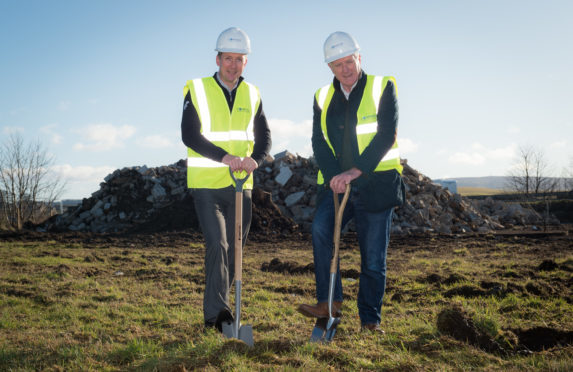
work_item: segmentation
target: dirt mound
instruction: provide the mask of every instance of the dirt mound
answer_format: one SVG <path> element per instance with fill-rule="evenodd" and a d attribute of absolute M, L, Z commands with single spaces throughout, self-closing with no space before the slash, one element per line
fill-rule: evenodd
<path fill-rule="evenodd" d="M 546 327 L 536 327 L 525 330 L 517 330 L 513 332 L 518 336 L 520 344 L 532 351 L 542 351 L 557 346 L 573 345 L 573 331 L 562 331 Z"/>
<path fill-rule="evenodd" d="M 199 225 L 197 217 L 195 212 L 193 200 L 191 196 L 188 194 L 179 201 L 174 202 L 160 209 L 147 220 L 133 227 L 130 231 L 135 233 L 144 232 L 150 233 L 166 231 L 178 231 L 190 229 L 198 231 Z"/>
<path fill-rule="evenodd" d="M 437 324 L 438 330 L 444 334 L 451 336 L 459 341 L 466 342 L 488 352 L 503 355 L 507 353 L 497 342 L 479 330 L 475 325 L 471 318 L 459 307 L 455 307 L 442 310 L 438 315 L 437 320 Z"/>
<path fill-rule="evenodd" d="M 83 200 L 79 206 L 61 215 L 54 216 L 40 227 L 40 231 L 61 232 L 71 231 L 105 233 L 155 233 L 179 231 L 200 231 L 198 220 L 194 208 L 193 198 L 186 186 L 186 170 L 184 160 L 172 165 L 156 168 L 134 167 L 118 170 L 107 176 L 100 189 L 89 198 Z M 253 193 L 253 217 L 251 225 L 251 239 L 260 240 L 271 240 L 287 236 L 291 238 L 296 237 L 298 226 L 292 219 L 284 215 L 272 200 L 271 194 L 255 186 Z"/>
<path fill-rule="evenodd" d="M 144 232 L 148 233 L 170 231 L 199 230 L 190 193 L 187 188 L 185 160 L 181 160 L 174 164 L 153 168 L 138 166 L 119 169 L 108 175 L 100 185 L 100 189 L 82 201 L 80 205 L 50 219 L 38 228 L 44 231 L 121 232 Z M 474 232 L 487 233 L 504 228 L 504 224 L 517 225 L 538 223 L 541 218 L 535 211 L 522 208 L 519 204 L 511 204 L 487 199 L 473 202 L 444 188 L 411 167 L 403 160 L 404 171 L 402 175 L 406 186 L 406 202 L 394 211 L 392 234 L 409 234 L 435 232 L 447 234 Z M 284 152 L 266 160 L 254 173 L 252 236 L 262 240 L 275 239 L 310 232 L 315 211 L 317 190 L 316 177 L 318 169 L 314 159 L 307 159 Z"/>
<path fill-rule="evenodd" d="M 261 269 L 264 272 L 271 272 L 282 273 L 295 274 L 314 273 L 314 264 L 312 263 L 303 266 L 297 263 L 288 261 L 282 261 L 277 258 L 273 258 L 270 262 L 266 262 L 262 264 Z"/>
<path fill-rule="evenodd" d="M 298 225 L 291 219 L 283 215 L 281 211 L 273 201 L 270 193 L 266 192 L 259 188 L 254 188 L 252 194 L 253 208 L 253 212 L 250 231 L 254 234 L 249 234 L 249 239 L 262 240 L 288 237 L 292 238 L 294 234 L 298 232 Z"/>
<path fill-rule="evenodd" d="M 456 296 L 460 296 L 466 298 L 472 298 L 477 297 L 484 296 L 488 293 L 483 290 L 473 286 L 469 285 L 466 285 L 454 288 L 453 288 L 445 292 L 444 295 L 447 299 Z"/>
<path fill-rule="evenodd" d="M 460 307 L 455 306 L 452 308 L 444 309 L 438 314 L 437 321 L 437 326 L 439 331 L 452 337 L 460 341 L 466 342 L 488 352 L 500 355 L 516 352 L 542 351 L 555 347 L 563 347 L 569 345 L 573 345 L 573 332 L 558 330 L 547 327 L 536 327 L 524 330 L 520 329 L 516 330 L 497 331 L 497 336 L 507 348 L 501 347 L 499 342 L 477 327 L 469 315 L 464 312 Z"/>
<path fill-rule="evenodd" d="M 558 266 L 556 262 L 552 260 L 545 260 L 538 266 L 538 270 L 541 271 L 553 271 L 557 269 L 559 267 Z"/>
<path fill-rule="evenodd" d="M 266 262 L 261 265 L 261 270 L 265 272 L 275 272 L 280 273 L 295 274 L 314 273 L 314 263 L 310 263 L 306 265 L 301 265 L 295 262 L 286 261 L 282 261 L 278 258 L 273 258 L 270 262 Z M 341 269 L 341 276 L 344 278 L 359 279 L 360 274 L 357 270 L 353 269 Z"/>

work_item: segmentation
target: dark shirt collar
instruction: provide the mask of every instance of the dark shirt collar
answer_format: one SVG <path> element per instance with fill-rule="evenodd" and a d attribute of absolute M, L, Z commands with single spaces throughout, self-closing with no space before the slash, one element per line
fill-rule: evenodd
<path fill-rule="evenodd" d="M 244 79 L 242 76 L 240 76 L 238 81 L 233 90 L 231 90 L 224 84 L 220 81 L 218 76 L 218 72 L 215 72 L 213 76 L 213 77 L 218 84 L 223 90 L 228 92 L 230 94 L 237 89 L 237 88 L 241 83 Z"/>

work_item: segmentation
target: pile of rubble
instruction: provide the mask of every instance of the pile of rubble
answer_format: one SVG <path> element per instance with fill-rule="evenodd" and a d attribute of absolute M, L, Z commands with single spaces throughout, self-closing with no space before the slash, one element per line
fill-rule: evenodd
<path fill-rule="evenodd" d="M 519 203 L 506 203 L 502 201 L 494 201 L 490 198 L 483 200 L 472 200 L 451 192 L 409 166 L 406 160 L 401 160 L 404 167 L 402 176 L 406 185 L 406 203 L 395 211 L 392 229 L 392 233 L 415 233 L 434 232 L 445 233 L 486 232 L 521 225 L 541 224 L 544 220 L 535 210 L 523 208 Z M 266 191 L 270 192 L 274 201 L 284 214 L 291 218 L 306 231 L 310 230 L 316 199 L 316 177 L 318 170 L 312 160 L 286 153 L 277 154 L 275 161 L 260 168 L 256 183 Z"/>
<path fill-rule="evenodd" d="M 42 229 L 102 232 L 133 231 L 160 231 L 198 228 L 191 195 L 186 187 L 186 162 L 182 160 L 174 164 L 155 168 L 143 166 L 119 169 L 108 175 L 100 185 L 100 189 L 74 209 L 52 218 L 43 225 Z M 453 193 L 416 171 L 403 161 L 404 168 L 403 177 L 406 184 L 407 196 L 405 204 L 395 210 L 392 233 L 412 233 L 435 232 L 444 233 L 487 232 L 517 225 L 542 224 L 542 217 L 532 210 L 526 209 L 517 204 L 490 200 L 474 201 Z M 253 219 L 251 231 L 260 234 L 289 234 L 295 232 L 310 232 L 316 201 L 316 183 L 317 167 L 313 160 L 283 152 L 264 162 L 255 173 L 255 188 L 253 192 Z"/>

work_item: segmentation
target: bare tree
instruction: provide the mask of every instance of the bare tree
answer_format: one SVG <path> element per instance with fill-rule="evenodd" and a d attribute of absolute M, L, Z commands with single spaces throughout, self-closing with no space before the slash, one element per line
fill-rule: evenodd
<path fill-rule="evenodd" d="M 563 184 L 563 190 L 568 191 L 573 191 L 573 157 L 572 155 L 569 159 L 569 165 L 563 169 L 563 174 L 562 178 Z"/>
<path fill-rule="evenodd" d="M 50 215 L 50 211 L 54 202 L 63 192 L 65 184 L 50 168 L 53 164 L 54 159 L 39 141 L 25 144 L 21 136 L 13 133 L 0 147 L 0 199 L 3 215 L 9 225 L 19 230 L 23 228 L 24 224 L 29 221 L 35 223 L 41 222 L 40 219 Z"/>
<path fill-rule="evenodd" d="M 510 190 L 524 194 L 525 197 L 529 197 L 532 194 L 538 194 L 541 192 L 549 191 L 555 188 L 555 184 L 548 175 L 549 168 L 543 152 L 531 146 L 523 146 L 519 148 L 519 153 L 515 162 L 514 166 L 508 175 L 508 186 Z"/>

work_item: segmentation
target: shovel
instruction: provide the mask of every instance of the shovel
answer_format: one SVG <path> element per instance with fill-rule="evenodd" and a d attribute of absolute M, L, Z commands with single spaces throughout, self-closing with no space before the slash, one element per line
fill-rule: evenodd
<path fill-rule="evenodd" d="M 242 273 L 242 244 L 243 194 L 243 185 L 249 176 L 248 174 L 243 178 L 236 178 L 229 167 L 230 174 L 236 185 L 235 208 L 235 237 L 234 241 L 235 257 L 235 312 L 234 325 L 227 321 L 222 323 L 222 330 L 224 335 L 228 338 L 235 338 L 244 342 L 251 347 L 254 345 L 252 325 L 241 325 L 240 321 L 241 309 L 241 295 Z"/>
<path fill-rule="evenodd" d="M 341 203 L 339 205 L 338 194 L 333 192 L 334 205 L 335 209 L 334 233 L 333 237 L 334 247 L 330 269 L 330 275 L 328 299 L 328 304 L 329 318 L 318 318 L 311 335 L 310 342 L 316 342 L 323 341 L 330 342 L 333 338 L 336 332 L 336 328 L 340 322 L 340 317 L 334 317 L 332 308 L 333 298 L 338 262 L 341 227 L 344 209 L 350 194 L 350 184 L 347 184 L 345 192 Z"/>

